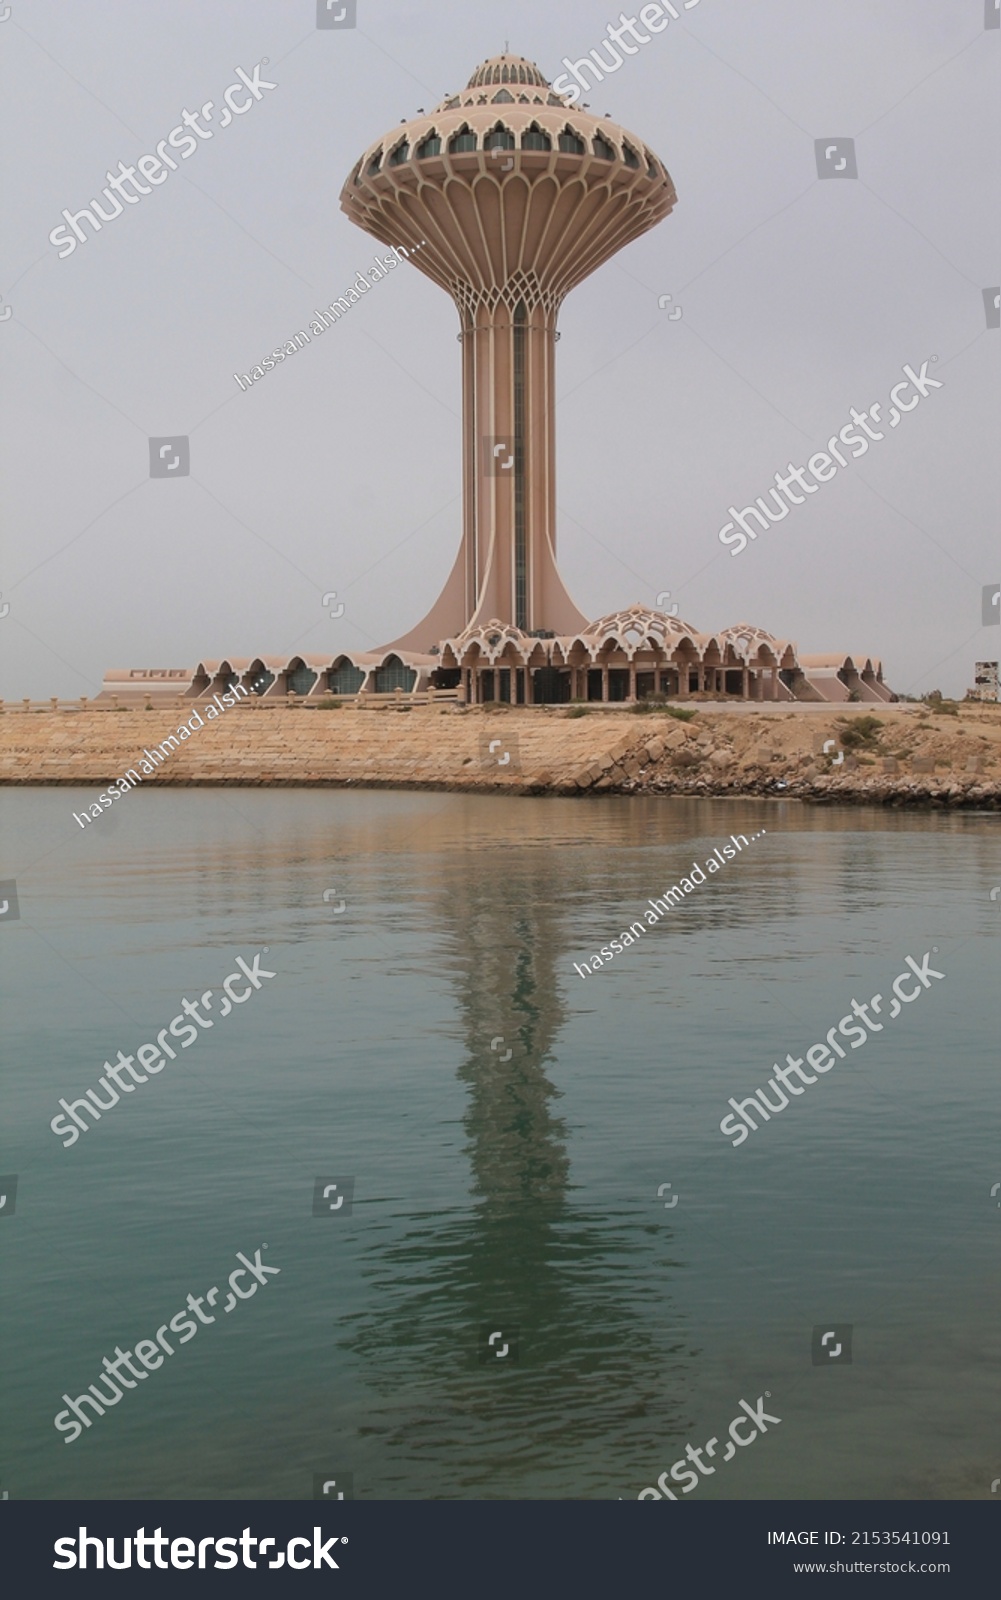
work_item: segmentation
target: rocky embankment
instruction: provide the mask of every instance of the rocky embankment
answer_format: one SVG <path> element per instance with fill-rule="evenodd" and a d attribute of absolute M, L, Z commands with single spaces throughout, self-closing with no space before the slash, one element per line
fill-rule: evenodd
<path fill-rule="evenodd" d="M 813 802 L 998 808 L 1001 803 L 1001 706 L 964 703 L 951 713 L 914 704 L 879 707 L 741 709 L 704 703 L 634 714 L 628 708 L 401 706 L 377 710 L 300 705 L 241 705 L 170 746 L 164 743 L 191 710 L 4 709 L 0 717 L 0 783 L 70 785 L 89 792 L 72 800 L 77 811 L 127 772 L 141 769 L 142 752 L 164 748 L 163 759 L 143 772 L 143 787 L 202 785 L 304 785 L 427 788 L 576 796 L 624 793 L 706 796 L 779 796 Z"/>
<path fill-rule="evenodd" d="M 1001 708 L 964 703 L 952 715 L 915 706 L 825 712 L 725 713 L 701 714 L 686 723 L 653 714 L 642 719 L 651 729 L 645 744 L 603 770 L 589 787 L 634 792 L 700 796 L 736 794 L 775 795 L 817 802 L 998 808 L 1001 798 Z"/>

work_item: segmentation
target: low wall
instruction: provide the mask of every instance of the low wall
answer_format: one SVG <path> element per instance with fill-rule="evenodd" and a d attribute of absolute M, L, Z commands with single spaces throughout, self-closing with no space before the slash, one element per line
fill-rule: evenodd
<path fill-rule="evenodd" d="M 840 751 L 837 711 L 775 710 L 738 714 L 706 707 L 688 722 L 660 713 L 592 711 L 577 716 L 567 707 L 525 709 L 425 707 L 377 712 L 292 708 L 264 712 L 237 707 L 179 739 L 182 711 L 13 711 L 0 714 L 0 782 L 8 784 L 74 784 L 98 792 L 132 768 L 155 785 L 342 785 L 501 790 L 536 793 L 629 792 L 702 795 L 777 794 L 822 799 L 997 805 L 1001 791 L 1001 706 L 964 705 L 958 716 L 931 715 L 921 706 L 878 708 L 880 729 L 867 746 Z M 178 738 L 178 748 L 164 747 L 168 735 Z M 146 757 L 164 750 L 161 764 Z"/>

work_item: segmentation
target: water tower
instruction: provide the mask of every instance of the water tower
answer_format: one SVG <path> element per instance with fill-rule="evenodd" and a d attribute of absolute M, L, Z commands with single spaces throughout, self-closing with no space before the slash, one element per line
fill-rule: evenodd
<path fill-rule="evenodd" d="M 670 214 L 677 195 L 664 165 L 638 137 L 606 118 L 596 118 L 554 91 L 537 67 L 523 58 L 505 54 L 482 63 L 463 92 L 448 97 L 431 113 L 399 125 L 368 148 L 344 184 L 340 204 L 350 219 L 385 245 L 417 250 L 412 264 L 452 296 L 459 312 L 463 387 L 463 538 L 455 564 L 440 597 L 422 622 L 393 645 L 418 652 L 469 627 L 496 617 L 528 633 L 572 634 L 588 624 L 564 588 L 556 563 L 555 350 L 559 307 L 569 291 L 619 250 Z"/>

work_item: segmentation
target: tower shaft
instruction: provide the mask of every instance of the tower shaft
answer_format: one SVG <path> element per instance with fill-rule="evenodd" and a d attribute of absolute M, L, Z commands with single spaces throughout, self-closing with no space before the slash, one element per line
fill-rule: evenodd
<path fill-rule="evenodd" d="M 587 621 L 566 594 L 556 566 L 555 385 L 556 314 L 538 303 L 529 310 L 522 299 L 512 309 L 503 302 L 492 310 L 482 305 L 462 334 L 463 366 L 463 485 L 464 615 L 459 628 L 495 617 L 506 618 L 523 631 L 573 632 Z"/>

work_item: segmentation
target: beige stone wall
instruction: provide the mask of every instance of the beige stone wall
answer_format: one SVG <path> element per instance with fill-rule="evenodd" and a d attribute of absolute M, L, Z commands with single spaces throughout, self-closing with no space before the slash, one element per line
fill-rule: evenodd
<path fill-rule="evenodd" d="M 875 801 L 939 798 L 946 803 L 997 804 L 1001 791 L 1001 707 L 964 705 L 958 716 L 930 715 L 923 707 L 875 708 L 882 728 L 872 745 L 834 766 L 835 750 L 823 754 L 823 741 L 837 737 L 837 711 L 703 712 L 687 723 L 662 714 L 593 711 L 572 718 L 564 707 L 545 710 L 415 708 L 407 712 L 238 707 L 194 732 L 146 782 L 163 784 L 357 784 L 571 793 L 620 791 L 689 794 L 771 793 Z M 6 710 L 0 717 L 0 782 L 9 784 L 74 783 L 98 792 L 176 730 L 181 713 L 161 710 L 32 712 Z M 502 742 L 491 756 L 486 748 L 492 738 Z M 511 761 L 499 764 L 510 746 Z"/>
<path fill-rule="evenodd" d="M 648 730 L 637 719 L 607 714 L 567 721 L 559 712 L 510 713 L 418 707 L 406 712 L 239 707 L 193 732 L 147 782 L 159 784 L 278 783 L 398 784 L 521 788 L 525 782 L 568 782 L 586 765 L 622 746 L 637 744 Z M 7 783 L 76 783 L 101 787 L 117 778 L 176 730 L 183 713 L 162 710 L 142 711 L 23 712 L 7 710 L 0 719 L 0 781 Z M 507 739 L 516 738 L 511 761 L 499 766 L 506 744 L 490 756 L 485 747 L 492 738 Z"/>

